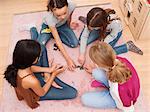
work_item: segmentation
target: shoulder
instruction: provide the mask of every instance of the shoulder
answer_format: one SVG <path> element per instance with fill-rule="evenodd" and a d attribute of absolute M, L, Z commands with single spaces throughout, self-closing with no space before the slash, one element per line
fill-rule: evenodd
<path fill-rule="evenodd" d="M 117 56 L 118 61 L 119 60 L 132 70 L 134 68 L 132 64 L 128 59 L 123 57 Z"/>
<path fill-rule="evenodd" d="M 47 11 L 49 12 L 46 12 L 44 18 L 43 19 L 45 23 L 46 24 L 50 26 L 55 26 L 57 22 L 57 19 L 56 18 L 51 11 Z"/>
<path fill-rule="evenodd" d="M 110 14 L 111 16 L 110 15 L 110 20 L 113 20 L 111 21 L 110 22 L 107 27 L 107 29 L 112 29 L 114 31 L 119 32 L 123 30 L 121 20 L 117 19 L 115 19 L 116 15 L 114 14 Z"/>
<path fill-rule="evenodd" d="M 68 4 L 68 7 L 71 12 L 75 9 L 76 5 L 72 0 L 67 0 Z"/>
<path fill-rule="evenodd" d="M 39 82 L 35 76 L 31 75 L 28 76 L 23 79 L 22 80 L 22 87 L 26 89 L 31 88 L 36 85 L 39 85 Z"/>

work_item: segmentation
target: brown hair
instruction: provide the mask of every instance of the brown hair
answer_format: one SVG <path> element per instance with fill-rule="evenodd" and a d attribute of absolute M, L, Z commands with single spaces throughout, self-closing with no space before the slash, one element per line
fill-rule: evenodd
<path fill-rule="evenodd" d="M 87 17 L 87 26 L 96 27 L 101 27 L 100 36 L 100 40 L 105 38 L 106 36 L 106 28 L 110 21 L 111 21 L 110 18 L 109 14 L 114 14 L 115 12 L 115 11 L 111 9 L 107 9 L 105 10 L 99 7 L 94 7 L 96 8 L 93 8 L 88 12 Z"/>
<path fill-rule="evenodd" d="M 104 42 L 101 42 L 99 43 L 95 45 L 94 45 L 90 48 L 89 55 L 92 61 L 95 63 L 100 67 L 102 67 L 108 69 L 107 73 L 108 77 L 109 80 L 113 82 L 121 83 L 126 81 L 131 77 L 131 73 L 129 69 L 126 66 L 126 65 L 121 62 L 122 61 L 116 60 L 116 56 L 111 46 Z"/>
<path fill-rule="evenodd" d="M 52 9 L 57 8 L 59 9 L 65 7 L 63 6 L 68 6 L 68 4 L 67 0 L 49 0 L 47 7 L 47 11 L 51 11 L 50 10 L 52 11 Z"/>

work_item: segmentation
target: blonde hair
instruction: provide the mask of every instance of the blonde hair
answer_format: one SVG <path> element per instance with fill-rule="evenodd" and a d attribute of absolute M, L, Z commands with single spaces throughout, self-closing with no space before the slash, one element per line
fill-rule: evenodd
<path fill-rule="evenodd" d="M 111 46 L 104 42 L 99 42 L 99 43 L 94 45 L 90 48 L 89 55 L 92 61 L 100 67 L 102 67 L 108 69 L 107 74 L 109 80 L 113 82 L 121 83 L 126 81 L 131 77 L 131 73 L 129 69 L 127 68 L 125 64 L 118 60 L 116 60 L 116 55 Z"/>

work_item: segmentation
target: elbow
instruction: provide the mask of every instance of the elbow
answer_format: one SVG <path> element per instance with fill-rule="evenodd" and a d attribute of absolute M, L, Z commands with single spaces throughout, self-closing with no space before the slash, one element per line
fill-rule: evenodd
<path fill-rule="evenodd" d="M 36 94 L 40 97 L 41 97 L 45 95 L 47 93 L 44 91 Z"/>
<path fill-rule="evenodd" d="M 38 94 L 39 97 L 41 97 L 45 95 L 45 93 L 41 94 Z"/>

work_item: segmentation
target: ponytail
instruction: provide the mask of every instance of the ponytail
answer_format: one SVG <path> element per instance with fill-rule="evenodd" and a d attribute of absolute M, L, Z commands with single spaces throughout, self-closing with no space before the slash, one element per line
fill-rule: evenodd
<path fill-rule="evenodd" d="M 118 17 L 112 18 L 111 19 L 110 14 L 116 14 L 116 11 L 112 9 L 105 9 L 106 12 L 108 16 L 108 21 L 110 22 L 114 20 L 120 20 L 120 18 Z"/>
<path fill-rule="evenodd" d="M 108 77 L 109 80 L 115 83 L 115 82 L 119 83 L 126 82 L 131 76 L 131 70 L 130 72 L 129 68 L 127 68 L 125 64 L 124 64 L 118 60 L 117 59 L 117 63 L 116 60 L 114 66 L 110 67 L 109 68 L 107 73 Z"/>
<path fill-rule="evenodd" d="M 4 77 L 13 87 L 17 87 L 16 81 L 17 79 L 17 75 L 18 69 L 16 69 L 13 65 L 9 65 L 6 70 L 4 74 L 5 76 Z"/>
<path fill-rule="evenodd" d="M 115 14 L 116 13 L 115 10 L 111 9 L 105 9 L 106 13 L 109 14 Z"/>
<path fill-rule="evenodd" d="M 108 78 L 111 82 L 115 82 L 120 83 L 127 81 L 131 76 L 132 75 L 130 70 L 124 63 L 117 59 L 116 60 L 116 55 L 112 47 L 108 44 L 104 42 L 100 42 L 96 44 L 91 47 L 89 51 L 89 55 L 92 61 L 100 67 L 105 68 L 106 70 L 106 71 Z"/>

